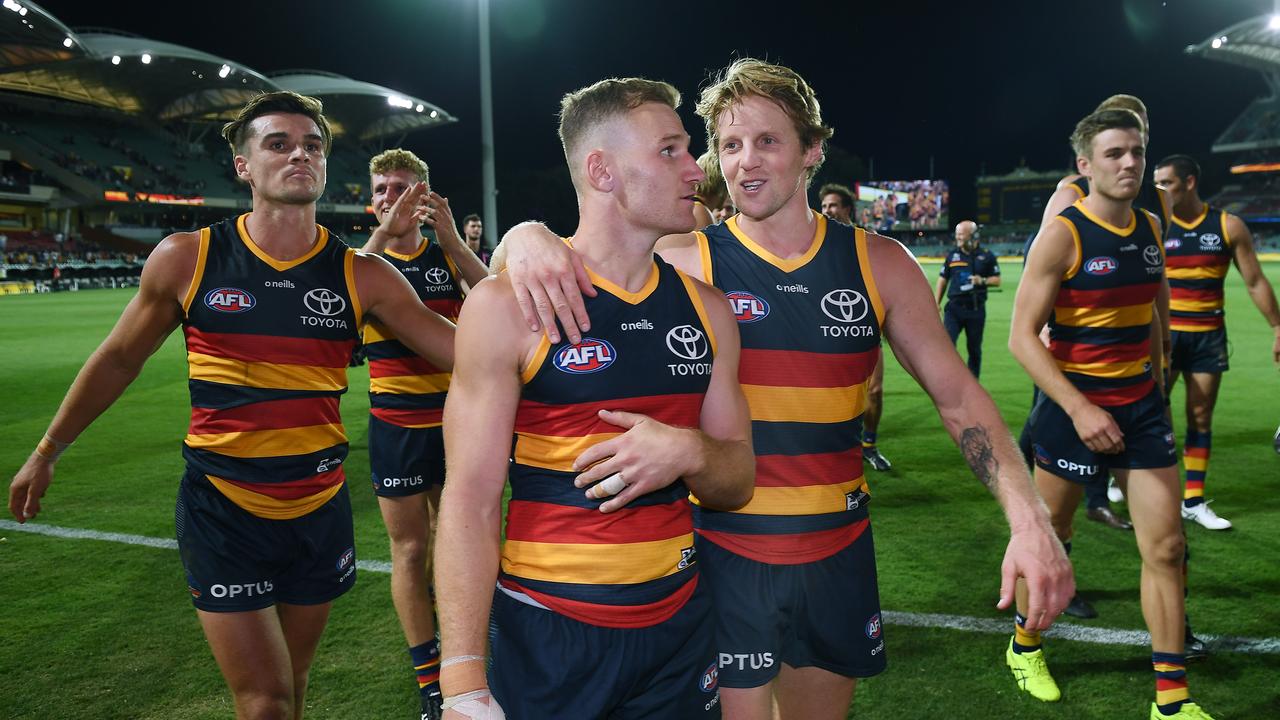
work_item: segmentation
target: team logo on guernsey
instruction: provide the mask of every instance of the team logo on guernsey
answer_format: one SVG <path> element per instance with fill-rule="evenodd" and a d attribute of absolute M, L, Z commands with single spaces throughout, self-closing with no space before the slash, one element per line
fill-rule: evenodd
<path fill-rule="evenodd" d="M 250 310 L 256 305 L 256 301 L 252 294 L 237 288 L 218 288 L 208 292 L 203 299 L 206 306 L 216 311 L 226 313 L 240 313 Z"/>
<path fill-rule="evenodd" d="M 718 670 L 717 663 L 713 662 L 701 675 L 699 681 L 699 687 L 701 691 L 709 693 L 716 690 L 718 683 Z"/>
<path fill-rule="evenodd" d="M 752 323 L 764 319 L 768 315 L 770 310 L 769 305 L 765 300 L 751 293 L 744 291 L 732 291 L 725 294 L 728 299 L 736 320 L 740 323 Z"/>
<path fill-rule="evenodd" d="M 1203 250 L 1219 250 L 1222 246 L 1222 239 L 1219 235 L 1212 233 L 1205 233 L 1199 237 L 1200 247 Z"/>
<path fill-rule="evenodd" d="M 839 322 L 852 323 L 862 320 L 867 314 L 869 310 L 869 304 L 865 296 L 857 291 L 849 289 L 837 289 L 826 294 L 821 301 L 821 309 L 828 317 Z"/>
<path fill-rule="evenodd" d="M 666 334 L 666 343 L 669 350 L 678 357 L 687 360 L 697 360 L 707 355 L 708 345 L 705 334 L 700 330 L 690 325 L 681 325 L 673 328 Z"/>
<path fill-rule="evenodd" d="M 1148 245 L 1143 251 L 1143 258 L 1148 265 L 1155 266 L 1160 265 L 1162 260 L 1160 250 L 1157 245 Z"/>
<path fill-rule="evenodd" d="M 868 638 L 874 640 L 881 636 L 882 624 L 880 613 L 875 613 L 867 622 L 865 626 L 865 633 Z"/>
<path fill-rule="evenodd" d="M 559 350 L 553 358 L 553 364 L 557 369 L 570 374 L 586 374 L 601 371 L 613 364 L 617 356 L 614 347 L 605 340 L 590 338 L 583 338 L 581 342 L 575 345 L 568 345 Z"/>
<path fill-rule="evenodd" d="M 450 280 L 450 276 L 445 269 L 437 267 L 433 267 L 426 270 L 424 274 L 427 281 L 434 285 L 444 285 Z"/>
<path fill-rule="evenodd" d="M 1165 242 L 1165 246 L 1166 250 L 1175 250 L 1181 247 L 1182 243 L 1181 239 L 1177 238 L 1169 237 Z"/>
<path fill-rule="evenodd" d="M 308 310 L 318 315 L 328 317 L 337 315 L 346 309 L 346 302 L 343 297 L 326 288 L 317 288 L 308 292 L 304 297 L 303 301 Z"/>
<path fill-rule="evenodd" d="M 1108 256 L 1099 256 L 1087 260 L 1084 264 L 1084 269 L 1086 273 L 1096 276 L 1103 276 L 1108 275 L 1118 269 L 1118 263 L 1116 259 Z"/>

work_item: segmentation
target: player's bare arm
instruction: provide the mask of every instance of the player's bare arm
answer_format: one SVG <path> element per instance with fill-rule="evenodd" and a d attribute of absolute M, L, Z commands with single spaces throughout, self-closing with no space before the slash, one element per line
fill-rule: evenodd
<path fill-rule="evenodd" d="M 425 307 L 403 275 L 379 256 L 361 253 L 355 259 L 354 270 L 356 289 L 365 314 L 376 317 L 391 330 L 400 341 L 437 368 L 447 371 L 454 367 L 454 325 L 446 319 Z"/>
<path fill-rule="evenodd" d="M 1000 502 L 1012 530 L 1003 564 L 999 608 L 1007 607 L 1013 602 L 1016 577 L 1026 578 L 1035 610 L 1029 615 L 1039 627 L 1047 627 L 1067 604 L 1075 591 L 1070 564 L 1051 527 L 1048 511 L 1036 491 L 1012 437 L 991 398 L 968 371 L 942 327 L 926 281 L 909 252 L 896 241 L 868 233 L 868 250 L 871 267 L 884 305 L 884 334 L 898 360 L 930 395 L 945 426 L 977 477 Z"/>
<path fill-rule="evenodd" d="M 436 545 L 435 576 L 442 644 L 441 686 L 447 698 L 487 687 L 484 661 L 464 658 L 485 656 L 490 611 L 500 558 L 501 501 L 507 474 L 509 442 L 521 393 L 520 374 L 539 337 L 524 326 L 507 278 L 492 278 L 479 284 L 463 307 L 457 335 L 457 369 L 453 375 L 444 415 L 447 479 L 441 505 Z"/>
<path fill-rule="evenodd" d="M 722 294 L 708 285 L 696 283 L 718 344 L 710 384 L 703 402 L 699 428 L 678 428 L 638 414 L 602 411 L 601 418 L 627 430 L 621 435 L 591 447 L 575 460 L 575 469 L 584 471 L 575 479 L 576 486 L 587 488 L 588 497 L 608 497 L 610 488 L 599 489 L 608 478 L 620 473 L 626 487 L 600 507 L 601 512 L 614 512 L 639 496 L 667 486 L 681 477 L 700 503 L 713 509 L 734 510 L 748 504 L 754 491 L 754 462 L 748 406 L 738 381 L 739 342 L 737 328 Z"/>
<path fill-rule="evenodd" d="M 558 236 L 541 223 L 526 222 L 509 229 L 494 252 L 490 269 L 494 274 L 505 270 L 509 273 L 521 314 L 532 331 L 545 331 L 553 344 L 560 341 L 557 319 L 572 343 L 577 343 L 591 327 L 581 295 L 594 297 L 596 293 L 580 256 L 569 249 Z"/>
<path fill-rule="evenodd" d="M 425 200 L 427 205 L 426 224 L 435 231 L 437 241 L 445 253 L 458 269 L 468 291 L 489 275 L 489 270 L 457 233 L 457 229 L 448 199 L 431 190 L 427 195 Z"/>
<path fill-rule="evenodd" d="M 425 202 L 429 186 L 424 182 L 417 182 L 397 198 L 361 250 L 366 253 L 377 254 L 383 252 L 388 245 L 396 239 L 411 238 L 416 242 L 420 235 L 420 225 L 426 221 L 429 209 Z"/>
<path fill-rule="evenodd" d="M 1273 287 L 1263 273 L 1257 257 L 1252 235 L 1247 226 L 1238 216 L 1227 214 L 1226 230 L 1231 242 L 1234 263 L 1241 275 L 1252 301 L 1270 325 L 1274 336 L 1272 349 L 1273 361 L 1280 366 L 1280 312 Z"/>
<path fill-rule="evenodd" d="M 1042 228 L 1032 245 L 1015 298 L 1010 330 L 1009 349 L 1037 385 L 1068 413 L 1082 442 L 1093 452 L 1115 453 L 1123 449 L 1123 435 L 1111 414 L 1089 401 L 1063 374 L 1039 336 L 1052 311 L 1062 277 L 1079 259 L 1070 230 L 1061 222 L 1054 221 Z"/>
<path fill-rule="evenodd" d="M 128 304 L 111 332 L 85 363 L 72 384 L 47 431 L 46 438 L 14 477 L 9 494 L 9 511 L 20 523 L 37 516 L 41 508 L 40 501 L 52 480 L 57 455 L 115 402 L 139 373 L 146 361 L 183 320 L 182 305 L 195 272 L 199 238 L 198 233 L 177 233 L 160 242 L 145 262 L 138 292 Z M 58 444 L 51 451 L 49 443 Z"/>
<path fill-rule="evenodd" d="M 1051 220 L 1082 197 L 1079 189 L 1072 183 L 1083 176 L 1076 174 L 1066 176 L 1060 180 L 1054 192 L 1049 198 L 1042 216 L 1041 229 L 1049 224 Z"/>

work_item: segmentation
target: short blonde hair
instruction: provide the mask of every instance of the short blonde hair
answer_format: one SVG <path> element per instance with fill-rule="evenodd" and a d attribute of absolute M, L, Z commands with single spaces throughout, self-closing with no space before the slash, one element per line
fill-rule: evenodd
<path fill-rule="evenodd" d="M 728 198 L 728 192 L 725 179 L 720 168 L 718 154 L 710 149 L 697 158 L 697 163 L 707 177 L 697 187 L 695 192 L 706 207 L 713 209 L 718 209 L 724 206 Z"/>
<path fill-rule="evenodd" d="M 1126 109 L 1105 109 L 1090 114 L 1078 122 L 1070 138 L 1071 146 L 1079 157 L 1091 157 L 1093 142 L 1097 135 L 1109 129 L 1136 129 L 1143 137 L 1144 145 L 1146 140 L 1143 123 L 1136 112 Z"/>
<path fill-rule="evenodd" d="M 558 133 L 572 173 L 576 174 L 572 158 L 579 149 L 579 145 L 592 129 L 602 123 L 652 101 L 676 109 L 680 103 L 680 94 L 671 84 L 640 78 L 626 78 L 609 78 L 566 94 L 561 101 Z"/>
<path fill-rule="evenodd" d="M 1142 131 L 1145 135 L 1148 131 L 1146 118 L 1149 114 L 1147 108 L 1141 99 L 1133 95 L 1125 94 L 1115 94 L 1105 99 L 1095 108 L 1095 112 L 1116 109 L 1128 110 L 1138 115 L 1143 124 Z"/>
<path fill-rule="evenodd" d="M 414 174 L 422 182 L 429 184 L 429 170 L 427 164 L 411 151 L 397 148 L 386 150 L 374 156 L 369 162 L 369 175 L 386 174 L 399 170 L 407 171 Z"/>
<path fill-rule="evenodd" d="M 721 114 L 750 96 L 758 96 L 775 102 L 791 120 L 804 147 L 809 148 L 818 145 L 825 151 L 825 143 L 835 133 L 832 128 L 823 123 L 820 106 L 812 87 L 792 69 L 753 58 L 744 58 L 738 60 L 710 79 L 710 84 L 703 89 L 695 111 L 705 122 L 708 147 L 719 149 L 717 122 Z M 821 160 L 808 170 L 808 180 L 812 179 L 822 164 Z"/>

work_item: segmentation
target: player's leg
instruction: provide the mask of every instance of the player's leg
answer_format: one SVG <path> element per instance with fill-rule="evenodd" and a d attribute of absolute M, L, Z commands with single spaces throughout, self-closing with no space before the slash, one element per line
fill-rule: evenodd
<path fill-rule="evenodd" d="M 308 685 L 309 670 L 329 616 L 331 604 L 327 602 L 315 605 L 300 605 L 280 603 L 276 607 L 285 642 L 288 648 L 293 684 L 294 708 L 294 720 L 301 720 L 305 707 L 305 697 Z"/>
<path fill-rule="evenodd" d="M 839 675 L 816 667 L 796 668 L 783 664 L 775 689 L 780 720 L 845 720 L 856 688 L 856 679 Z M 726 713 L 727 718 L 737 717 Z"/>
<path fill-rule="evenodd" d="M 773 698 L 775 682 L 771 681 L 761 686 L 749 688 L 735 688 L 721 687 L 720 693 L 723 717 L 735 720 L 773 720 L 775 716 Z"/>
<path fill-rule="evenodd" d="M 439 652 L 434 615 L 434 605 L 430 583 L 430 564 L 435 512 L 439 502 L 441 486 L 435 485 L 427 491 L 415 495 L 377 498 L 389 536 L 392 565 L 391 580 L 392 600 L 408 646 L 420 692 L 425 696 L 439 696 Z M 432 697 L 425 697 L 424 703 L 431 701 Z"/>
<path fill-rule="evenodd" d="M 282 625 L 282 619 L 273 606 L 264 609 L 242 612 L 213 612 L 197 610 L 201 624 L 216 661 L 231 691 L 238 720 L 292 720 L 301 713 L 300 696 L 294 687 L 295 669 L 291 657 L 291 649 Z"/>
<path fill-rule="evenodd" d="M 878 449 L 878 427 L 883 410 L 884 357 L 882 353 L 867 381 L 866 388 L 867 396 L 866 407 L 863 414 L 863 433 L 862 442 L 864 462 L 877 471 L 887 471 L 891 469 L 891 464 Z"/>
<path fill-rule="evenodd" d="M 1230 522 L 1217 516 L 1207 505 L 1204 495 L 1204 490 L 1211 451 L 1212 435 L 1212 421 L 1222 377 L 1221 373 L 1187 372 L 1186 377 L 1186 431 L 1183 450 L 1183 460 L 1186 480 L 1183 499 L 1183 516 L 1193 520 L 1208 529 L 1227 529 L 1232 526 Z"/>

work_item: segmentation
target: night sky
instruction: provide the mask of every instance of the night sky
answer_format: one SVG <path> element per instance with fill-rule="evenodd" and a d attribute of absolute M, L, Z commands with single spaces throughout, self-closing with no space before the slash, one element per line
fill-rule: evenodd
<path fill-rule="evenodd" d="M 1208 156 L 1213 141 L 1265 86 L 1255 71 L 1187 56 L 1182 49 L 1236 23 L 1274 9 L 1270 0 L 1084 0 L 1068 4 L 1034 0 L 973 2 L 726 2 L 491 0 L 496 146 L 500 215 L 505 226 L 571 195 L 555 133 L 554 115 L 561 94 L 608 76 L 642 75 L 671 82 L 686 95 L 682 112 L 698 153 L 704 146 L 702 125 L 691 109 L 706 74 L 738 56 L 763 57 L 795 67 L 816 89 L 827 121 L 836 128 L 832 168 L 864 168 L 880 179 L 915 179 L 932 175 L 952 182 L 952 219 L 972 214 L 975 175 L 1009 173 L 1022 161 L 1035 170 L 1067 169 L 1070 157 L 1066 139 L 1076 121 L 1110 93 L 1127 92 L 1143 97 L 1152 114 L 1152 155 L 1187 152 L 1203 159 L 1210 194 L 1225 176 L 1225 160 Z M 456 124 L 411 135 L 405 143 L 431 164 L 433 187 L 450 197 L 456 216 L 481 209 L 477 11 L 473 0 L 399 0 L 134 3 L 45 0 L 43 6 L 71 27 L 109 27 L 218 54 L 265 73 L 290 68 L 320 69 L 375 83 L 429 100 L 460 118 Z"/>

